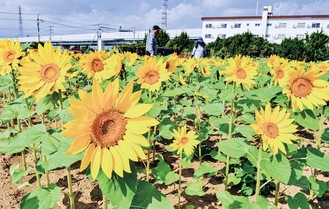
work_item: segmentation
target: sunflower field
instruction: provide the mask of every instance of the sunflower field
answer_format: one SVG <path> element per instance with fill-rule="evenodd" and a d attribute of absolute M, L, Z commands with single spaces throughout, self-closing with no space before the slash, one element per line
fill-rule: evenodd
<path fill-rule="evenodd" d="M 266 59 L 256 59 L 239 55 L 224 60 L 216 57 L 199 59 L 191 58 L 181 58 L 176 54 L 152 57 L 114 50 L 75 54 L 55 47 L 49 42 L 39 44 L 38 49 L 29 49 L 18 41 L 3 39 L 0 43 L 0 116 L 0 156 L 17 156 L 21 161 L 10 165 L 5 169 L 11 177 L 13 188 L 24 191 L 21 195 L 17 195 L 19 207 L 24 209 L 71 208 L 138 208 L 159 209 L 182 208 L 232 208 L 236 209 L 291 208 L 322 208 L 329 207 L 325 202 L 329 199 L 329 132 L 328 123 L 329 109 L 327 105 L 329 98 L 329 64 L 325 62 L 302 62 L 286 59 L 273 55 Z M 94 183 L 95 188 L 99 190 L 99 204 L 88 207 L 78 207 L 79 194 L 84 192 L 84 186 L 78 191 L 74 189 L 80 183 L 79 179 Z M 54 181 L 49 177 L 54 173 L 63 175 L 62 180 Z"/>

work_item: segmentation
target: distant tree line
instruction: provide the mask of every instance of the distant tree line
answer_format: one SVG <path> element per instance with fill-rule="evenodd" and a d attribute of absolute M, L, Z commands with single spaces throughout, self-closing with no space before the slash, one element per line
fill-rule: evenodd
<path fill-rule="evenodd" d="M 329 60 L 329 36 L 327 35 L 321 30 L 310 34 L 306 34 L 304 39 L 292 38 L 286 38 L 279 44 L 269 42 L 262 37 L 258 37 L 249 32 L 247 32 L 223 39 L 218 37 L 215 41 L 207 44 L 207 52 L 209 56 L 217 56 L 223 58 L 232 57 L 238 54 L 246 56 L 263 58 L 272 55 L 277 55 L 281 57 L 289 59 L 309 62 L 310 61 L 322 61 Z M 165 30 L 161 30 L 157 38 L 157 43 L 160 48 L 169 48 L 178 54 L 185 54 L 189 55 L 191 52 L 195 43 L 194 41 L 190 39 L 187 33 L 183 32 L 178 36 L 173 39 L 170 39 L 169 35 Z M 138 47 L 141 48 L 145 47 L 146 38 L 147 34 L 145 34 L 144 40 L 138 42 L 133 46 L 128 46 L 134 48 Z"/>

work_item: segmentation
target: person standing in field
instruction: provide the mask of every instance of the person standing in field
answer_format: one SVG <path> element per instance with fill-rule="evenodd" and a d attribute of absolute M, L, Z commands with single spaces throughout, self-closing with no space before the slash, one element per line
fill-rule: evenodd
<path fill-rule="evenodd" d="M 157 46 L 156 37 L 159 33 L 161 29 L 158 25 L 154 25 L 152 28 L 152 33 L 148 34 L 146 42 L 146 54 L 152 57 L 155 55 L 157 55 Z"/>
<path fill-rule="evenodd" d="M 202 58 L 206 57 L 206 47 L 204 42 L 202 38 L 200 37 L 197 41 L 193 49 L 192 54 L 191 56 L 195 58 Z"/>

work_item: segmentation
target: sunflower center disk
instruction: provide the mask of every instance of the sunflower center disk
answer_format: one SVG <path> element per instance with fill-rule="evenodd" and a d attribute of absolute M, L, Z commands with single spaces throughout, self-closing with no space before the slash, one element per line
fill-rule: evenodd
<path fill-rule="evenodd" d="M 159 78 L 159 74 L 158 73 L 153 71 L 150 71 L 146 73 L 145 78 L 145 82 L 152 85 L 153 84 L 157 83 Z"/>
<path fill-rule="evenodd" d="M 278 69 L 277 72 L 277 78 L 282 79 L 284 76 L 284 71 L 282 69 Z"/>
<path fill-rule="evenodd" d="M 94 59 L 91 64 L 92 66 L 93 71 L 95 72 L 99 72 L 103 70 L 104 69 L 104 65 L 102 61 L 99 59 Z"/>
<path fill-rule="evenodd" d="M 279 134 L 279 130 L 276 124 L 275 124 L 271 122 L 267 122 L 269 123 L 265 123 L 263 126 L 263 131 L 265 134 L 266 135 L 271 138 L 276 138 Z"/>
<path fill-rule="evenodd" d="M 42 80 L 48 83 L 51 82 L 56 81 L 60 74 L 60 68 L 56 65 L 52 64 L 48 64 L 44 66 L 43 67 L 41 71 L 41 76 Z"/>
<path fill-rule="evenodd" d="M 181 143 L 184 145 L 187 144 L 189 140 L 188 137 L 184 137 L 181 139 Z"/>
<path fill-rule="evenodd" d="M 124 135 L 126 131 L 126 127 L 127 121 L 124 117 L 123 114 L 116 110 L 112 109 L 107 111 L 106 111 L 97 116 L 92 125 L 92 140 L 102 147 L 111 147 L 117 145 L 119 140 L 122 140 Z"/>
<path fill-rule="evenodd" d="M 13 61 L 15 58 L 15 51 L 8 51 L 5 56 L 5 60 L 8 62 L 13 62 Z"/>
<path fill-rule="evenodd" d="M 309 80 L 308 80 L 304 78 L 299 78 L 295 80 L 292 85 L 291 88 L 292 93 L 297 97 L 305 97 L 309 95 L 311 93 L 312 89 L 312 85 Z"/>
<path fill-rule="evenodd" d="M 245 79 L 247 76 L 246 72 L 243 68 L 239 68 L 235 70 L 237 71 L 235 73 L 237 78 L 240 79 Z"/>
<path fill-rule="evenodd" d="M 170 62 L 167 61 L 166 63 L 166 67 L 164 68 L 169 69 L 170 67 Z"/>

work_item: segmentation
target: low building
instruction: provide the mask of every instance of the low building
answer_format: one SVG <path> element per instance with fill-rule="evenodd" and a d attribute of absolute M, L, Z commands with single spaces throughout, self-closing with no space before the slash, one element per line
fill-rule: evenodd
<path fill-rule="evenodd" d="M 306 37 L 304 35 L 323 30 L 324 34 L 329 34 L 329 15 L 286 15 L 274 16 L 272 13 L 272 7 L 270 6 L 263 7 L 262 16 L 248 16 L 204 17 L 201 18 L 202 22 L 202 36 L 205 42 L 207 43 L 215 41 L 217 37 L 222 38 L 222 39 L 246 32 L 250 32 L 256 36 L 262 37 L 273 43 L 280 43 L 285 38 L 297 38 L 302 39 Z"/>

